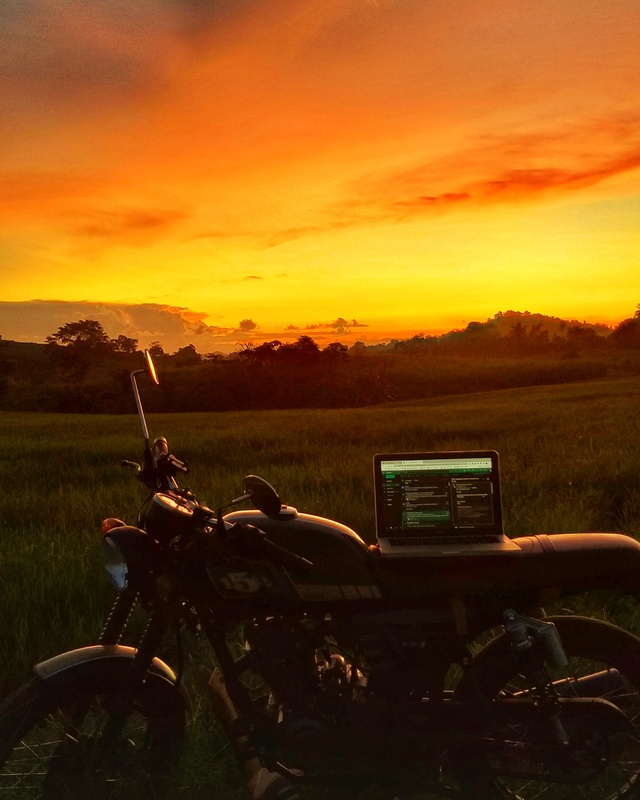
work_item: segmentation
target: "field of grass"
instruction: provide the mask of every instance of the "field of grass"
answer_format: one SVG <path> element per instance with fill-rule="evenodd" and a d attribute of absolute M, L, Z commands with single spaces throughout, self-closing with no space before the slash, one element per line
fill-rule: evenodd
<path fill-rule="evenodd" d="M 213 507 L 239 495 L 244 474 L 258 473 L 275 485 L 284 501 L 304 511 L 337 519 L 372 541 L 374 520 L 371 460 L 375 452 L 485 448 L 496 448 L 501 456 L 505 525 L 510 536 L 551 532 L 622 531 L 640 538 L 640 378 L 624 378 L 395 403 L 359 409 L 242 412 L 153 415 L 148 419 L 151 435 L 166 435 L 174 452 L 188 461 L 193 469 L 187 481 L 202 501 Z M 56 653 L 94 641 L 113 596 L 103 576 L 98 553 L 100 520 L 113 515 L 132 523 L 145 492 L 132 473 L 119 467 L 122 458 L 139 458 L 142 441 L 137 417 L 125 416 L 52 415 L 0 412 L 1 459 L 0 464 L 0 677 L 5 690 L 28 677 L 31 663 Z M 615 616 L 615 608 L 598 606 L 599 598 L 590 601 L 595 614 Z M 640 632 L 640 623 L 626 613 L 625 623 Z"/>

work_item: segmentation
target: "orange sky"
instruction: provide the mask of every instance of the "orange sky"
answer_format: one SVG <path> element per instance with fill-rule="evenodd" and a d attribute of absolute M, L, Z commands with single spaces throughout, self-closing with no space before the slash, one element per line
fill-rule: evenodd
<path fill-rule="evenodd" d="M 174 348 L 192 341 L 201 353 L 233 348 L 241 341 L 313 335 L 321 344 L 443 331 L 511 309 L 613 324 L 633 314 L 640 295 L 640 2 L 631 0 L 251 0 L 4 0 L 1 6 L 0 98 L 0 334 L 5 338 L 40 340 L 70 319 L 99 318 L 112 337 L 122 332 Z"/>

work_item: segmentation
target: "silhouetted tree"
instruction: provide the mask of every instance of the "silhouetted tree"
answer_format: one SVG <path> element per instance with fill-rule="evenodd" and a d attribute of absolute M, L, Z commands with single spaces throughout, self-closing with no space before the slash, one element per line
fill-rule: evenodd
<path fill-rule="evenodd" d="M 581 350 L 592 349 L 601 343 L 600 338 L 593 328 L 584 327 L 580 325 L 572 325 L 567 330 L 566 338 L 568 344 L 575 346 L 576 349 Z"/>
<path fill-rule="evenodd" d="M 77 351 L 107 351 L 111 349 L 111 341 L 100 323 L 95 320 L 86 319 L 67 323 L 59 328 L 57 332 L 46 337 L 46 343 L 50 345 L 60 345 L 71 348 Z"/>
<path fill-rule="evenodd" d="M 507 335 L 507 339 L 509 343 L 509 349 L 517 355 L 522 355 L 526 352 L 527 346 L 527 337 L 526 330 L 521 322 L 519 321 L 512 325 Z"/>
<path fill-rule="evenodd" d="M 98 321 L 87 319 L 68 323 L 60 327 L 57 332 L 45 338 L 46 344 L 53 352 L 66 372 L 68 377 L 81 384 L 90 365 L 106 353 L 113 351 L 112 343 L 101 325 Z"/>
<path fill-rule="evenodd" d="M 138 340 L 121 334 L 116 339 L 112 339 L 110 343 L 114 352 L 131 354 L 136 352 L 138 348 Z"/>
<path fill-rule="evenodd" d="M 193 344 L 189 344 L 177 350 L 172 357 L 177 364 L 185 366 L 195 364 L 199 364 L 202 360 L 200 355 Z"/>
<path fill-rule="evenodd" d="M 631 348 L 635 349 L 640 348 L 640 310 L 635 312 L 634 317 L 623 320 L 611 333 L 610 337 L 615 346 L 619 348 Z"/>
<path fill-rule="evenodd" d="M 320 355 L 320 349 L 317 343 L 308 335 L 301 335 L 295 343 L 290 343 L 282 345 L 279 349 L 279 355 L 289 360 L 300 362 L 307 362 L 316 358 Z"/>
<path fill-rule="evenodd" d="M 538 354 L 550 351 L 552 347 L 549 336 L 549 331 L 543 328 L 541 323 L 535 323 L 530 329 L 528 333 L 528 345 L 530 352 Z"/>
<path fill-rule="evenodd" d="M 273 362 L 277 355 L 278 350 L 283 344 L 278 340 L 265 342 L 258 346 L 249 343 L 241 348 L 240 355 L 252 363 L 264 364 Z"/>
<path fill-rule="evenodd" d="M 336 341 L 331 343 L 324 348 L 322 352 L 324 357 L 327 357 L 333 360 L 338 359 L 343 359 L 348 356 L 348 346 Z"/>
<path fill-rule="evenodd" d="M 160 357 L 165 355 L 165 351 L 159 341 L 154 341 L 150 343 L 148 350 L 150 354 L 154 357 Z"/>

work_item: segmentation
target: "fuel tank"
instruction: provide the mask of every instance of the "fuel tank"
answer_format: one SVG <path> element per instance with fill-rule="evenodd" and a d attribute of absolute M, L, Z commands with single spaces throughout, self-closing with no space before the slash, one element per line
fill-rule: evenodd
<path fill-rule="evenodd" d="M 268 516 L 257 510 L 246 510 L 233 512 L 225 516 L 225 521 L 229 523 L 241 522 L 253 525 L 264 531 L 271 541 L 311 561 L 314 566 L 308 576 L 295 576 L 294 585 L 301 599 L 322 602 L 379 600 L 382 596 L 377 580 L 372 571 L 373 557 L 369 548 L 357 533 L 343 524 L 324 518 L 298 512 L 294 507 L 284 506 L 278 515 Z"/>

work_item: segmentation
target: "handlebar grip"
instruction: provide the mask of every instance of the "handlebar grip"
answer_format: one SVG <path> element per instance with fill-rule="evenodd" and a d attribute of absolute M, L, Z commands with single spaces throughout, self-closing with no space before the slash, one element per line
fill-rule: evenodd
<path fill-rule="evenodd" d="M 153 446 L 153 450 L 154 460 L 157 460 L 160 456 L 169 454 L 169 449 L 167 439 L 164 437 L 157 437 L 154 441 Z"/>

